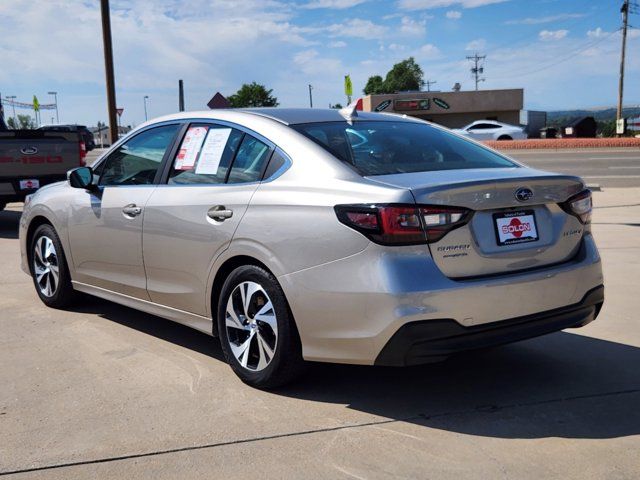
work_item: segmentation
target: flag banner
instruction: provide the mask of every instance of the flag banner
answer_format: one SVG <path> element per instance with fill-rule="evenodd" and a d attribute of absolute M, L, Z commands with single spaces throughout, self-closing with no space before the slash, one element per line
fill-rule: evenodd
<path fill-rule="evenodd" d="M 344 78 L 344 89 L 345 95 L 349 96 L 349 97 L 353 95 L 353 91 L 352 82 L 350 78 L 350 75 L 346 75 Z"/>
<path fill-rule="evenodd" d="M 33 99 L 33 108 L 35 112 L 39 111 L 40 107 L 37 97 L 34 94 Z"/>

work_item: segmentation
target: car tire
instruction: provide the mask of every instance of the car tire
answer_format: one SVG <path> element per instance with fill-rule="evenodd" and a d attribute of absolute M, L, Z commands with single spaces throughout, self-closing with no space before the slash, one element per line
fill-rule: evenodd
<path fill-rule="evenodd" d="M 244 265 L 232 271 L 223 284 L 217 310 L 217 321 L 219 337 L 225 358 L 233 370 L 244 383 L 260 389 L 272 389 L 289 383 L 300 374 L 304 366 L 299 335 L 283 291 L 274 276 L 263 268 L 253 265 Z"/>
<path fill-rule="evenodd" d="M 496 139 L 499 141 L 513 140 L 512 139 L 512 137 L 508 135 L 502 135 Z"/>
<path fill-rule="evenodd" d="M 29 264 L 31 273 L 36 291 L 42 302 L 46 305 L 53 308 L 64 308 L 73 303 L 77 295 L 73 288 L 70 275 L 61 242 L 53 226 L 46 224 L 38 226 L 32 237 L 29 248 Z"/>

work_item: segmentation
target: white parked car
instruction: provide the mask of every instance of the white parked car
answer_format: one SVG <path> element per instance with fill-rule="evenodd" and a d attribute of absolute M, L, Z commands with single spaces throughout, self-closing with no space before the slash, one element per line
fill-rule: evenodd
<path fill-rule="evenodd" d="M 454 129 L 455 132 L 477 140 L 515 140 L 526 139 L 527 135 L 522 127 L 501 123 L 496 121 L 484 120 L 478 120 L 460 129 Z"/>

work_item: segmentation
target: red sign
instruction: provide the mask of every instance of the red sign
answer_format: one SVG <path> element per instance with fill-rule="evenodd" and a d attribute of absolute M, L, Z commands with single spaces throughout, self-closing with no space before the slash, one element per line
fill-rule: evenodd
<path fill-rule="evenodd" d="M 503 234 L 512 234 L 514 237 L 519 238 L 522 236 L 523 232 L 531 231 L 531 224 L 528 222 L 522 223 L 518 217 L 512 219 L 508 225 L 503 225 L 502 230 Z"/>
<path fill-rule="evenodd" d="M 117 107 L 116 112 L 119 117 L 123 114 L 124 108 L 118 108 Z"/>

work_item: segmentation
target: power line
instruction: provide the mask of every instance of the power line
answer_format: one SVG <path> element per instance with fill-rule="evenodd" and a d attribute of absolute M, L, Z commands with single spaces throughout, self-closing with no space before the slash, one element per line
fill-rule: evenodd
<path fill-rule="evenodd" d="M 478 88 L 479 82 L 486 80 L 480 77 L 484 72 L 484 66 L 480 65 L 480 61 L 484 61 L 486 59 L 486 55 L 481 56 L 476 53 L 472 56 L 467 56 L 466 58 L 474 62 L 474 66 L 471 68 L 471 72 L 475 79 L 475 89 L 477 92 Z"/>
<path fill-rule="evenodd" d="M 601 43 L 619 31 L 620 29 L 613 31 L 602 37 L 582 45 L 573 50 L 566 56 L 560 58 L 552 63 L 546 65 L 539 68 L 501 77 L 498 79 L 505 79 L 516 78 L 529 75 L 540 72 L 564 62 L 567 60 L 572 58 L 586 50 Z"/>

